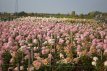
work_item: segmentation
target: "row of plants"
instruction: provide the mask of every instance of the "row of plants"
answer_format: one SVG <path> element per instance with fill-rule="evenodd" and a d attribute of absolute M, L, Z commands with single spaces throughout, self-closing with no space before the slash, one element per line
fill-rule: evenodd
<path fill-rule="evenodd" d="M 1 71 L 6 71 L 11 70 L 16 71 L 20 70 L 21 71 L 106 71 L 107 69 L 107 25 L 105 24 L 100 25 L 100 26 L 96 24 L 91 24 L 85 23 L 87 24 L 78 23 L 68 24 L 57 22 L 57 23 L 53 21 L 47 21 L 35 19 L 29 18 L 30 19 L 21 20 L 17 20 L 2 22 L 0 22 L 0 47 L 0 67 Z"/>

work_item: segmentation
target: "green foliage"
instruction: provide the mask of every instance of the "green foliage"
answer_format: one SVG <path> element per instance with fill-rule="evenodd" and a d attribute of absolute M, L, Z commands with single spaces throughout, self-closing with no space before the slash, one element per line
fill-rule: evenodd
<path fill-rule="evenodd" d="M 83 70 L 87 71 L 88 70 L 93 70 L 93 68 L 92 63 L 91 65 L 92 59 L 90 57 L 86 56 L 82 56 L 80 59 L 79 65 L 80 63 L 81 65 Z"/>
<path fill-rule="evenodd" d="M 12 56 L 11 55 L 7 50 L 4 54 L 3 52 L 2 58 L 3 56 L 3 61 L 2 70 L 4 71 L 8 71 L 9 63 Z"/>
<path fill-rule="evenodd" d="M 17 54 L 15 58 L 15 64 L 17 64 L 21 62 L 20 60 L 22 60 L 22 56 L 23 52 L 19 51 L 18 53 L 17 51 Z"/>

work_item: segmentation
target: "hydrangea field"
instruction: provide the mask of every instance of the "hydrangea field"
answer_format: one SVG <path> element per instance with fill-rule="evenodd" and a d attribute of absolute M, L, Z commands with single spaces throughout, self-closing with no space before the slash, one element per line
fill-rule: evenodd
<path fill-rule="evenodd" d="M 80 23 L 76 23 L 60 22 L 54 21 L 59 19 L 49 18 L 51 19 L 39 18 L 31 17 L 27 17 L 25 18 L 19 18 L 15 20 L 12 21 L 0 22 L 0 71 L 107 71 L 107 24 L 102 24 Z"/>

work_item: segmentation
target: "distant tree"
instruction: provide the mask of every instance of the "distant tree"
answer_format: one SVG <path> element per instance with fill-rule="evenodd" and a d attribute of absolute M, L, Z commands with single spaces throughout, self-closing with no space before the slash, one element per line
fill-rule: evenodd
<path fill-rule="evenodd" d="M 80 18 L 84 18 L 84 14 L 81 13 L 79 16 Z"/>
<path fill-rule="evenodd" d="M 19 13 L 18 12 L 18 16 L 27 16 L 28 14 L 23 11 Z"/>
<path fill-rule="evenodd" d="M 88 13 L 88 17 L 93 18 L 97 16 L 95 15 L 103 14 L 101 12 L 97 11 L 92 11 L 94 12 L 90 12 Z"/>
<path fill-rule="evenodd" d="M 0 14 L 1 15 L 2 15 L 1 11 Z"/>

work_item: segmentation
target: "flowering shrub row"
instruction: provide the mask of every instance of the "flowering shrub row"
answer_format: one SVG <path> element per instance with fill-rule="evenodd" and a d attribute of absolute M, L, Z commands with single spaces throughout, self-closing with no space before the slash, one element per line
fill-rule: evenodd
<path fill-rule="evenodd" d="M 32 21 L 32 19 L 29 19 L 25 20 L 17 20 L 4 22 L 0 22 L 0 62 L 1 70 L 3 71 L 7 71 L 10 69 L 15 70 L 13 71 L 18 71 L 19 69 L 23 71 L 30 71 L 32 70 L 37 71 L 35 70 L 42 71 L 46 71 L 44 70 L 51 71 L 95 71 L 93 70 L 103 71 L 107 69 L 107 25 L 103 24 L 99 26 L 98 24 L 92 25 L 87 23 L 85 24 L 80 23 L 68 24 L 60 23 L 56 23 L 52 21 L 44 21 L 38 20 Z"/>

